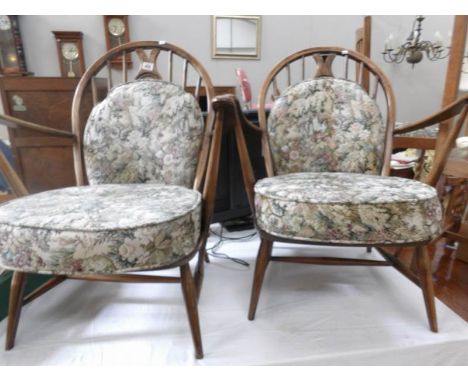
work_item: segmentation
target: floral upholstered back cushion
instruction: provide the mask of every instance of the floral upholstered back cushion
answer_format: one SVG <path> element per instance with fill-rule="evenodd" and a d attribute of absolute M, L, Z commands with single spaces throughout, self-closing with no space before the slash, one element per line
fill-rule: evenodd
<path fill-rule="evenodd" d="M 277 175 L 299 172 L 347 172 L 377 174 L 382 168 L 386 129 L 376 102 L 356 83 L 345 80 L 327 77 L 304 81 L 288 88 L 276 101 L 270 113 L 268 121 L 268 133 Z"/>
<path fill-rule="evenodd" d="M 144 79 L 125 84 L 114 88 L 103 101 L 93 108 L 84 132 L 84 155 L 89 184 L 116 183 L 140 183 L 153 182 L 191 187 L 194 180 L 198 155 L 203 135 L 204 124 L 201 111 L 195 98 L 180 87 L 168 82 L 151 79 Z"/>

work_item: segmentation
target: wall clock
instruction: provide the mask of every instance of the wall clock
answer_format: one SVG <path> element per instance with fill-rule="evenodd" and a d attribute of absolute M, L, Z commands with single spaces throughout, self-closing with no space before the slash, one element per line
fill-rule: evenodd
<path fill-rule="evenodd" d="M 85 70 L 84 55 L 82 41 L 82 32 L 62 31 L 53 31 L 56 41 L 57 50 L 61 76 L 64 77 L 81 77 Z"/>
<path fill-rule="evenodd" d="M 23 75 L 32 74 L 27 72 L 24 55 L 18 20 L 18 16 L 0 15 L 0 74 L 5 76 L 12 75 Z"/>
<path fill-rule="evenodd" d="M 118 46 L 126 43 L 130 41 L 129 32 L 128 19 L 128 15 L 103 15 L 104 21 L 104 26 L 106 41 L 107 51 Z M 122 56 L 118 56 L 120 57 L 115 57 L 112 61 L 113 66 L 122 66 Z M 126 56 L 127 67 L 131 67 L 132 62 L 129 53 Z"/>

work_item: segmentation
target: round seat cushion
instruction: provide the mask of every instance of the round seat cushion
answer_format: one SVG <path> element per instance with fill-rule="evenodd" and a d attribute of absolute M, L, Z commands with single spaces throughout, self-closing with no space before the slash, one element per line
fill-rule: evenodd
<path fill-rule="evenodd" d="M 109 184 L 101 185 L 65 188 L 31 195 L 8 202 L 0 207 L 0 267 L 15 270 L 57 274 L 96 273 L 111 273 L 132 270 L 143 270 L 169 265 L 190 254 L 195 250 L 200 233 L 201 197 L 199 192 L 179 186 L 155 184 Z"/>
<path fill-rule="evenodd" d="M 420 182 L 404 178 L 348 173 L 295 173 L 262 179 L 255 186 L 255 203 L 257 224 L 260 229 L 270 234 L 285 238 L 316 242 L 358 245 L 368 245 L 425 242 L 440 234 L 442 217 L 441 206 L 435 189 Z"/>

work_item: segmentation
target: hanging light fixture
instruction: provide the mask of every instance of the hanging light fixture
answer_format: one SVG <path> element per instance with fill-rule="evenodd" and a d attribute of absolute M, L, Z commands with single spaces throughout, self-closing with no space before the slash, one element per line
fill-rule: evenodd
<path fill-rule="evenodd" d="M 421 41 L 422 21 L 426 18 L 421 15 L 414 20 L 412 29 L 405 43 L 394 49 L 395 40 L 392 34 L 389 35 L 385 42 L 385 46 L 383 54 L 384 61 L 388 63 L 401 63 L 404 59 L 414 67 L 415 64 L 420 62 L 423 58 L 423 53 L 425 53 L 427 58 L 432 61 L 446 58 L 449 55 L 450 47 L 443 47 L 442 37 L 439 31 L 436 32 L 434 38 L 436 42 L 425 41 Z"/>

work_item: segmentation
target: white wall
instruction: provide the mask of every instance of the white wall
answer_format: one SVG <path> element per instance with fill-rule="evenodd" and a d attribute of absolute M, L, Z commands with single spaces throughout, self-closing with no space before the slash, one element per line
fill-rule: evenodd
<path fill-rule="evenodd" d="M 443 95 L 448 58 L 437 61 L 431 61 L 424 57 L 422 61 L 414 66 L 414 70 L 409 63 L 391 64 L 385 63 L 381 54 L 383 50 L 385 40 L 390 32 L 399 35 L 400 44 L 408 37 L 414 16 L 372 16 L 372 35 L 371 54 L 372 58 L 384 71 L 390 79 L 397 99 L 397 121 L 413 121 L 437 111 L 441 106 Z M 454 16 L 427 16 L 422 25 L 422 39 L 434 41 L 434 34 L 438 30 L 442 35 L 447 45 L 448 34 L 452 32 Z"/>
<path fill-rule="evenodd" d="M 348 48 L 354 48 L 355 30 L 362 25 L 363 16 L 262 16 L 262 41 L 261 60 L 231 60 L 211 58 L 211 16 L 129 16 L 130 34 L 132 40 L 165 40 L 185 48 L 200 60 L 210 74 L 215 85 L 237 85 L 234 69 L 239 66 L 245 69 L 251 82 L 254 96 L 256 96 L 262 81 L 274 64 L 287 55 L 301 49 L 313 46 L 342 46 Z M 414 16 L 372 16 L 372 57 L 390 78 L 396 93 L 398 120 L 411 121 L 436 111 L 441 105 L 447 59 L 433 63 L 425 59 L 412 70 L 409 64 L 387 64 L 383 62 L 381 54 L 385 39 L 390 32 L 399 33 L 402 39 L 406 37 L 414 20 Z M 20 25 L 28 69 L 38 76 L 59 76 L 59 69 L 54 37 L 51 31 L 56 30 L 82 31 L 84 35 L 83 42 L 86 63 L 87 67 L 105 51 L 104 29 L 102 16 L 20 16 Z M 440 30 L 445 37 L 452 26 L 454 16 L 429 16 L 423 23 L 423 38 L 432 40 L 435 30 Z"/>

